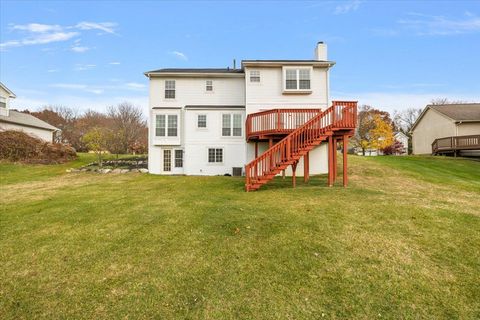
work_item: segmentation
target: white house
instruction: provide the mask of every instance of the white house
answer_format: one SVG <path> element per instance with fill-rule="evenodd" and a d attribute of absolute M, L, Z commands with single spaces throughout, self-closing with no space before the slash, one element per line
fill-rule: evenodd
<path fill-rule="evenodd" d="M 10 110 L 10 100 L 16 98 L 16 95 L 3 84 L 0 81 L 0 130 L 20 130 L 32 136 L 39 138 L 48 142 L 52 142 L 54 134 L 59 129 L 31 115 L 14 110 Z"/>
<path fill-rule="evenodd" d="M 219 175 L 229 174 L 234 175 L 243 175 L 245 165 L 260 155 L 295 129 L 301 126 L 308 120 L 329 107 L 329 70 L 335 63 L 327 60 L 326 44 L 319 42 L 315 50 L 315 60 L 243 60 L 241 69 L 175 69 L 160 69 L 144 73 L 149 79 L 149 105 L 150 109 L 149 140 L 149 172 L 155 174 Z M 327 143 L 322 143 L 310 152 L 309 172 L 314 174 L 327 172 Z M 273 129 L 272 125 L 281 125 L 284 132 L 278 129 L 261 134 L 255 133 L 253 126 L 257 128 L 261 124 L 266 128 Z M 298 168 L 303 168 L 303 159 L 299 159 Z M 292 171 L 287 168 L 287 175 Z"/>
<path fill-rule="evenodd" d="M 394 133 L 394 139 L 402 144 L 404 148 L 404 153 L 401 154 L 404 155 L 408 154 L 408 150 L 409 138 L 406 134 L 400 131 Z"/>

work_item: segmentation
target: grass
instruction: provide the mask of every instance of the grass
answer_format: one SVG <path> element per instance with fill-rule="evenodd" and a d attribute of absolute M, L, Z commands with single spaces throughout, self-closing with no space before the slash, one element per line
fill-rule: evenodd
<path fill-rule="evenodd" d="M 296 189 L 290 189 L 289 180 L 278 179 L 259 192 L 243 193 L 243 179 L 231 177 L 165 177 L 135 173 L 121 174 L 65 173 L 65 169 L 91 162 L 87 155 L 71 164 L 54 166 L 28 166 L 0 164 L 1 183 L 0 244 L 0 319 L 71 319 L 153 318 L 164 319 L 362 319 L 383 318 L 479 319 L 480 310 L 480 162 L 458 159 L 419 157 L 350 157 L 350 188 L 325 188 L 326 176 L 313 177 L 309 184 L 300 183 Z"/>

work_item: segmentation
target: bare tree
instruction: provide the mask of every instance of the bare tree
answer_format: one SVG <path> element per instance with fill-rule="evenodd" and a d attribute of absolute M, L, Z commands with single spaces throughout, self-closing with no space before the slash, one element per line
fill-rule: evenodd
<path fill-rule="evenodd" d="M 432 105 L 439 105 L 454 104 L 458 104 L 465 103 L 468 101 L 458 100 L 450 100 L 447 98 L 435 98 L 437 99 L 432 99 L 430 103 Z"/>
<path fill-rule="evenodd" d="M 141 109 L 128 102 L 124 102 L 114 106 L 110 106 L 108 109 L 108 116 L 112 122 L 112 128 L 115 133 L 116 138 L 119 139 L 120 149 L 123 153 L 129 152 L 129 147 L 136 144 L 140 141 L 144 141 L 143 136 L 142 136 L 145 132 L 146 124 Z"/>
<path fill-rule="evenodd" d="M 400 111 L 395 110 L 393 120 L 395 124 L 396 129 L 397 128 L 404 133 L 408 135 L 413 126 L 420 115 L 422 111 L 422 109 L 418 108 L 407 108 L 407 109 Z"/>

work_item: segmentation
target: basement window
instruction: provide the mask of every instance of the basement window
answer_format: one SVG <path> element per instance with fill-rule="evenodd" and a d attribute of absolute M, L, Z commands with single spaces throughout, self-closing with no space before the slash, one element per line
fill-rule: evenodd
<path fill-rule="evenodd" d="M 208 151 L 208 162 L 211 163 L 222 163 L 223 161 L 223 149 L 221 148 L 209 148 Z"/>

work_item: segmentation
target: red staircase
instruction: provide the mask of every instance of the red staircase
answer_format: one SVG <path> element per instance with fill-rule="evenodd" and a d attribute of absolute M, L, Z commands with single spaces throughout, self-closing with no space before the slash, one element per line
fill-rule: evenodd
<path fill-rule="evenodd" d="M 246 165 L 245 169 L 246 175 L 246 191 L 252 191 L 257 190 L 263 185 L 267 183 L 284 170 L 291 165 L 293 174 L 293 183 L 295 187 L 295 174 L 297 163 L 304 156 L 306 170 L 304 175 L 308 176 L 308 155 L 310 151 L 323 142 L 328 140 L 329 144 L 329 185 L 332 185 L 336 175 L 336 142 L 339 138 L 343 138 L 344 146 L 348 144 L 348 137 L 352 135 L 356 126 L 357 110 L 357 102 L 353 101 L 333 101 L 333 105 L 329 108 L 322 112 L 316 110 L 314 115 L 310 112 L 308 115 L 309 120 L 302 125 L 293 130 L 289 130 L 287 135 L 281 140 L 255 159 Z M 255 132 L 251 132 L 251 128 L 252 118 L 247 124 L 247 138 L 251 136 L 255 136 Z M 346 184 L 346 148 L 344 147 L 344 186 Z M 266 121 L 269 130 L 262 130 L 265 128 L 257 128 L 258 131 L 264 134 L 268 131 L 276 131 L 271 129 L 271 122 Z M 257 114 L 260 117 L 265 117 L 266 112 Z M 277 125 L 281 125 L 280 120 Z"/>

